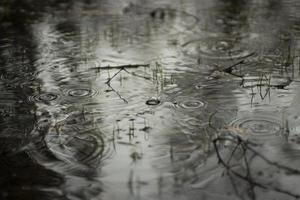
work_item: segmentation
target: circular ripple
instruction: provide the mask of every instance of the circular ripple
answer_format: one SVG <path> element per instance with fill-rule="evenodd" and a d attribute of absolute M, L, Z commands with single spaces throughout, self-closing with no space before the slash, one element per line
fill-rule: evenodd
<path fill-rule="evenodd" d="M 155 105 L 159 105 L 161 101 L 160 100 L 160 99 L 156 97 L 153 97 L 149 98 L 146 102 L 145 101 L 146 105 L 154 106 Z"/>
<path fill-rule="evenodd" d="M 196 118 L 187 116 L 183 116 L 176 120 L 177 123 L 180 127 L 183 133 L 190 135 L 202 135 L 200 134 L 199 134 L 203 128 L 206 128 L 208 124 L 207 120 L 203 119 L 203 117 Z"/>
<path fill-rule="evenodd" d="M 87 165 L 98 163 L 103 157 L 105 153 L 104 151 L 105 143 L 103 139 L 100 134 L 93 134 L 93 130 L 74 134 L 61 134 L 59 135 L 55 133 L 46 135 L 45 141 L 49 150 L 60 160 L 80 164 L 89 164 Z"/>
<path fill-rule="evenodd" d="M 260 136 L 264 136 L 279 135 L 282 129 L 282 127 L 281 123 L 277 120 L 276 119 L 259 116 L 249 117 L 238 119 L 234 121 L 230 124 L 231 129 L 232 127 L 232 132 L 236 134 L 242 134 Z"/>
<path fill-rule="evenodd" d="M 184 109 L 196 109 L 200 108 L 205 107 L 205 103 L 199 100 L 195 99 L 190 99 L 188 100 L 184 100 L 178 103 L 178 106 Z"/>
<path fill-rule="evenodd" d="M 182 45 L 182 49 L 183 53 L 191 57 L 199 58 L 199 56 L 205 58 L 218 60 L 222 60 L 237 59 L 246 57 L 252 53 L 236 45 L 236 41 L 234 39 L 224 38 L 220 38 L 210 37 L 212 38 L 197 39 L 189 41 L 183 44 Z"/>
<path fill-rule="evenodd" d="M 50 102 L 56 100 L 58 97 L 58 95 L 53 93 L 43 93 L 39 94 L 29 97 L 29 101 L 34 102 Z"/>
<path fill-rule="evenodd" d="M 199 108 L 204 107 L 205 104 L 203 102 L 196 100 L 186 100 L 188 101 L 180 102 L 179 104 L 182 108 L 189 109 L 195 109 Z"/>
<path fill-rule="evenodd" d="M 97 91 L 93 89 L 87 88 L 81 88 L 77 89 L 70 89 L 67 93 L 69 96 L 74 97 L 81 97 L 79 98 L 86 97 L 91 97 L 96 95 L 97 93 Z"/>

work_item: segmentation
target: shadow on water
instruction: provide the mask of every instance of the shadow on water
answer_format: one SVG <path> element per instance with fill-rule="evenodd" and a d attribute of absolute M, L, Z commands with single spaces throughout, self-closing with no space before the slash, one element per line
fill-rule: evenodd
<path fill-rule="evenodd" d="M 23 149 L 32 141 L 36 140 L 36 136 L 30 134 L 34 128 L 36 120 L 35 111 L 35 106 L 27 103 L 27 97 L 34 92 L 34 88 L 37 82 L 35 77 L 33 64 L 35 60 L 35 46 L 31 32 L 25 24 L 20 23 L 18 16 L 11 14 L 6 14 L 2 20 L 8 20 L 10 24 L 1 26 L 1 45 L 0 49 L 1 55 L 1 74 L 0 87 L 1 91 L 0 104 L 0 127 L 1 146 L 0 150 L 1 160 L 1 182 L 1 199 L 62 199 L 64 195 L 57 190 L 57 186 L 64 182 L 63 176 L 56 173 L 36 163 L 36 161 L 29 152 Z"/>
<path fill-rule="evenodd" d="M 299 51 L 299 15 L 294 8 L 300 8 L 299 3 L 293 0 L 271 1 L 204 0 L 198 1 L 111 1 L 51 1 L 43 2 L 22 0 L 18 1 L 4 1 L 0 3 L 0 33 L 0 129 L 0 183 L 1 199 L 200 199 L 296 199 L 300 194 L 295 186 L 299 182 L 297 166 L 299 158 Z"/>
<path fill-rule="evenodd" d="M 54 104 L 59 98 L 58 94 L 51 92 L 43 91 L 42 85 L 44 81 L 38 78 L 40 72 L 37 66 L 39 60 L 38 55 L 38 44 L 36 40 L 32 26 L 43 14 L 47 7 L 51 8 L 51 4 L 57 6 L 57 2 L 39 3 L 35 4 L 25 1 L 5 1 L 1 3 L 1 68 L 1 87 L 0 110 L 1 118 L 0 122 L 1 126 L 1 148 L 0 152 L 1 156 L 1 199 L 55 199 L 86 198 L 97 195 L 101 192 L 101 188 L 95 186 L 96 181 L 88 180 L 89 189 L 82 190 L 85 181 L 80 181 L 80 184 L 76 184 L 76 189 L 68 186 L 68 182 L 71 180 L 64 171 L 56 170 L 46 163 L 54 162 L 59 167 L 62 163 L 61 159 L 52 152 L 52 147 L 48 143 L 49 134 L 47 134 L 51 126 L 51 110 L 47 110 L 46 107 Z M 69 138 L 85 141 L 89 144 L 92 143 L 102 148 L 93 137 L 87 136 L 82 136 L 75 138 L 72 134 Z M 84 96 L 87 91 L 81 90 L 69 91 L 70 96 Z M 91 172 L 89 176 L 85 169 L 83 172 L 78 172 L 77 177 L 81 176 L 85 180 L 95 175 Z M 82 144 L 82 147 L 78 147 L 78 152 L 72 152 L 74 157 L 81 156 L 79 152 L 86 144 Z M 40 109 L 38 104 L 48 105 Z M 73 145 L 72 142 L 68 140 L 68 144 Z M 63 135 L 61 140 L 65 139 Z M 87 151 L 88 147 L 83 150 Z"/>

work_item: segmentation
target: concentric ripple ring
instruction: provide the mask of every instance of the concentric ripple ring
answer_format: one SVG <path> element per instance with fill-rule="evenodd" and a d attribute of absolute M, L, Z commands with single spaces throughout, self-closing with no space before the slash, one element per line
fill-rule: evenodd
<path fill-rule="evenodd" d="M 80 88 L 76 89 L 71 89 L 67 91 L 67 94 L 72 97 L 80 97 L 78 98 L 87 97 L 91 97 L 96 95 L 97 93 L 97 91 L 93 89 L 87 88 Z"/>
<path fill-rule="evenodd" d="M 278 120 L 261 116 L 254 116 L 252 117 L 247 117 L 239 119 L 236 120 L 230 123 L 230 127 L 234 128 L 232 129 L 234 130 L 238 130 L 238 132 L 241 132 L 248 135 L 259 136 L 264 136 L 279 135 L 282 129 L 282 125 L 281 124 Z"/>
<path fill-rule="evenodd" d="M 208 38 L 204 38 L 191 40 L 181 45 L 183 53 L 188 56 L 198 58 L 200 57 L 209 59 L 218 60 L 222 60 L 237 59 L 244 58 L 250 55 L 252 52 L 249 51 L 239 46 L 235 40 L 227 38 L 210 37 Z"/>
<path fill-rule="evenodd" d="M 51 102 L 55 100 L 59 97 L 57 94 L 51 93 L 42 93 L 40 94 L 39 94 L 32 96 L 29 97 L 29 101 L 32 102 Z"/>
<path fill-rule="evenodd" d="M 96 163 L 98 160 L 103 158 L 105 144 L 103 139 L 100 135 L 94 134 L 89 131 L 74 135 L 64 134 L 59 136 L 51 134 L 46 136 L 46 143 L 50 151 L 59 159 L 63 161 L 71 162 L 75 163 L 88 164 Z"/>
<path fill-rule="evenodd" d="M 205 106 L 205 103 L 199 100 L 193 99 L 189 99 L 191 100 L 185 100 L 178 103 L 179 106 L 184 109 L 196 109 L 201 108 Z"/>

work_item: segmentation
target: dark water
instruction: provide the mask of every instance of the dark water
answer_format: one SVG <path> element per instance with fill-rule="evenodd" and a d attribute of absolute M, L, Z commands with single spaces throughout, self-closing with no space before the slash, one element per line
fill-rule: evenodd
<path fill-rule="evenodd" d="M 36 1 L 21 0 L 1 0 L 0 6 L 0 199 L 9 200 L 62 199 L 76 200 L 175 199 L 219 199 L 296 199 L 300 197 L 299 187 L 300 179 L 300 117 L 300 57 L 300 2 L 296 0 L 172 0 L 153 1 L 87 0 L 78 1 L 64 0 Z"/>

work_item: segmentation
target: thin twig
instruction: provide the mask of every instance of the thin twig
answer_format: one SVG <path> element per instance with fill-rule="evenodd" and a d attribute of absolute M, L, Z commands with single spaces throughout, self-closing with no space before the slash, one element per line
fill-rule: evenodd
<path fill-rule="evenodd" d="M 117 94 L 119 98 L 123 100 L 124 102 L 128 104 L 128 101 L 123 97 L 118 93 L 120 92 L 118 92 L 109 84 L 107 84 L 110 89 L 111 87 L 111 90 Z"/>
<path fill-rule="evenodd" d="M 122 71 L 124 70 L 122 69 L 121 69 L 110 78 L 108 78 L 108 79 L 106 83 L 106 84 L 110 85 L 111 80 L 115 77 Z"/>
<path fill-rule="evenodd" d="M 218 111 L 217 110 L 212 113 L 210 115 L 208 120 L 209 126 L 210 127 L 215 130 L 217 130 L 217 128 L 213 126 L 212 121 L 212 119 L 214 116 Z"/>
<path fill-rule="evenodd" d="M 213 144 L 220 164 L 221 164 L 230 172 L 237 177 L 248 182 L 249 183 L 251 187 L 258 187 L 264 189 L 270 189 L 277 192 L 288 195 L 295 198 L 300 198 L 300 195 L 294 194 L 291 192 L 284 189 L 273 186 L 267 186 L 263 184 L 258 182 L 251 179 L 250 180 L 248 176 L 245 176 L 235 171 L 228 165 L 226 163 L 222 158 L 220 154 L 219 149 L 217 143 L 220 138 L 218 138 L 213 140 Z M 223 138 L 222 139 L 223 141 Z"/>
<path fill-rule="evenodd" d="M 230 171 L 227 171 L 227 174 L 232 185 L 235 193 L 237 197 L 238 196 L 240 199 L 244 200 L 244 197 L 240 194 L 239 193 L 238 188 L 236 183 L 235 183 Z"/>
<path fill-rule="evenodd" d="M 122 69 L 129 74 L 130 74 L 137 77 L 143 78 L 147 80 L 151 80 L 151 77 L 148 77 L 142 76 L 133 72 L 130 72 L 126 69 Z"/>
<path fill-rule="evenodd" d="M 126 69 L 131 68 L 146 67 L 150 67 L 150 64 L 128 64 L 130 65 L 125 65 L 111 66 L 95 67 L 94 67 L 90 69 L 102 70 L 117 69 Z"/>
<path fill-rule="evenodd" d="M 224 72 L 232 74 L 232 69 L 237 66 L 244 63 L 247 58 L 252 56 L 256 54 L 254 53 L 255 52 L 251 53 L 243 58 L 243 60 L 241 60 L 234 64 L 228 67 L 223 70 Z"/>
<path fill-rule="evenodd" d="M 295 169 L 278 163 L 270 160 L 262 154 L 257 151 L 252 147 L 249 145 L 253 145 L 257 146 L 258 145 L 249 141 L 244 141 L 241 137 L 234 135 L 230 135 L 235 138 L 223 137 L 219 137 L 213 140 L 220 141 L 224 141 L 228 140 L 234 143 L 239 143 L 245 147 L 263 160 L 267 163 L 271 165 L 275 166 L 278 168 L 283 169 L 287 171 L 289 171 L 289 173 L 298 174 L 300 175 L 300 170 Z"/>
<path fill-rule="evenodd" d="M 270 160 L 266 157 L 260 153 L 258 152 L 247 144 L 248 143 L 243 144 L 250 150 L 262 159 L 269 164 L 277 167 L 278 168 L 283 169 L 287 171 L 289 171 L 289 173 L 294 174 L 300 175 L 300 170 L 295 169 L 278 163 Z"/>
<path fill-rule="evenodd" d="M 230 162 L 234 155 L 240 144 L 240 142 L 238 142 L 231 153 L 231 154 L 227 162 L 227 164 L 230 164 Z"/>

